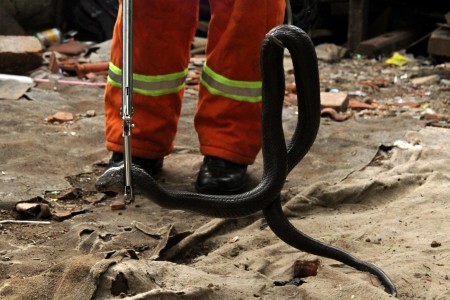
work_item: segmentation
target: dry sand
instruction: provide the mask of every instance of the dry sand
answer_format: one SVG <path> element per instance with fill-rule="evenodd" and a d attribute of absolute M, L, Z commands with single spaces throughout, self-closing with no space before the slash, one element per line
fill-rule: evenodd
<path fill-rule="evenodd" d="M 104 119 L 101 87 L 59 86 L 57 92 L 42 84 L 27 94 L 32 100 L 0 101 L 0 221 L 17 217 L 13 210 L 17 202 L 41 196 L 50 206 L 52 213 L 72 213 L 71 217 L 61 222 L 51 221 L 51 225 L 0 224 L 0 299 L 104 299 L 109 298 L 148 299 L 390 299 L 375 277 L 355 270 L 332 260 L 320 258 L 321 263 L 317 275 L 304 278 L 301 285 L 276 285 L 293 279 L 293 264 L 298 259 L 316 259 L 313 255 L 301 252 L 283 243 L 266 227 L 261 214 L 239 219 L 212 219 L 188 212 L 162 209 L 141 196 L 124 210 L 111 210 L 111 203 L 122 200 L 122 195 L 107 197 L 94 191 L 93 182 L 102 173 L 109 154 L 104 148 Z M 282 194 L 285 212 L 296 227 L 315 238 L 339 247 L 382 268 L 396 284 L 400 299 L 450 299 L 450 130 L 425 126 L 424 122 L 405 116 L 387 118 L 352 119 L 340 124 L 323 118 L 318 137 L 310 152 L 289 176 Z M 166 159 L 163 173 L 156 179 L 169 188 L 191 191 L 201 159 L 192 121 L 196 103 L 195 98 L 188 95 L 185 100 L 175 152 Z M 81 115 L 73 123 L 47 124 L 44 119 L 59 110 Z M 287 135 L 292 132 L 296 116 L 295 106 L 286 106 L 284 120 Z M 257 163 L 250 168 L 252 186 L 259 180 L 262 165 L 260 156 Z M 96 117 L 83 116 L 87 110 L 96 110 Z"/>

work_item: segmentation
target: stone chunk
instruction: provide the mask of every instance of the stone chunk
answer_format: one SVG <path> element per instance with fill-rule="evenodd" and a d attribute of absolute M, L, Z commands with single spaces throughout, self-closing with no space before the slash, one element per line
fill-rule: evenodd
<path fill-rule="evenodd" d="M 317 58 L 324 61 L 329 62 L 337 62 L 341 60 L 345 55 L 347 53 L 347 49 L 330 43 L 326 43 L 315 46 Z"/>
<path fill-rule="evenodd" d="M 26 82 L 14 79 L 15 75 L 12 79 L 6 79 L 6 80 L 0 77 L 0 99 L 7 99 L 16 100 L 22 97 L 33 85 L 32 81 L 30 82 Z"/>
<path fill-rule="evenodd" d="M 89 117 L 95 117 L 97 115 L 95 110 L 89 110 L 86 112 L 86 116 Z"/>
<path fill-rule="evenodd" d="M 43 49 L 41 44 L 37 38 L 30 36 L 0 36 L 0 73 L 11 74 L 23 74 L 39 67 L 42 63 L 41 53 Z"/>

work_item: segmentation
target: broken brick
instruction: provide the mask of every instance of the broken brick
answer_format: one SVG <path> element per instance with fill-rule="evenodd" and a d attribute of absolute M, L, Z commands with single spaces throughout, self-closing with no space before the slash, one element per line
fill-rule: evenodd
<path fill-rule="evenodd" d="M 296 86 L 295 84 L 287 84 L 285 87 L 285 91 L 287 91 L 289 93 L 297 93 Z"/>
<path fill-rule="evenodd" d="M 294 264 L 294 278 L 302 278 L 306 277 L 315 276 L 317 275 L 319 266 L 320 266 L 321 262 L 318 258 L 313 260 L 296 260 Z"/>
<path fill-rule="evenodd" d="M 62 221 L 68 219 L 72 217 L 72 213 L 68 211 L 63 211 L 65 212 L 58 212 L 53 214 L 52 218 L 53 220 L 61 222 Z"/>
<path fill-rule="evenodd" d="M 125 202 L 120 200 L 116 200 L 115 202 L 114 200 L 110 206 L 112 210 L 123 210 L 127 207 L 126 206 Z"/>
<path fill-rule="evenodd" d="M 420 85 L 426 85 L 426 84 L 430 85 L 435 83 L 439 81 L 440 78 L 439 75 L 432 75 L 428 76 L 422 77 L 412 79 L 411 81 L 413 85 L 417 86 Z"/>
<path fill-rule="evenodd" d="M 417 108 L 421 106 L 421 103 L 417 102 L 400 102 L 398 103 L 394 103 L 392 104 L 393 106 L 404 107 Z"/>
<path fill-rule="evenodd" d="M 54 74 L 58 73 L 59 69 L 58 60 L 55 53 L 53 51 L 49 59 L 49 71 L 53 74 Z"/>
<path fill-rule="evenodd" d="M 91 73 L 87 73 L 85 76 L 86 78 L 92 81 L 96 79 L 97 77 L 96 73 L 90 72 Z"/>
<path fill-rule="evenodd" d="M 66 43 L 58 45 L 53 46 L 48 49 L 48 51 L 54 51 L 62 54 L 71 55 L 78 55 L 85 51 L 88 47 L 89 46 L 73 40 Z"/>
<path fill-rule="evenodd" d="M 297 106 L 298 104 L 298 99 L 296 94 L 292 93 L 287 93 L 284 98 L 285 103 L 287 103 L 291 105 Z"/>
<path fill-rule="evenodd" d="M 364 81 L 359 81 L 359 84 L 376 88 L 386 87 L 390 85 L 392 83 L 390 80 L 382 79 L 376 79 L 378 80 Z"/>
<path fill-rule="evenodd" d="M 64 112 L 58 112 L 53 115 L 48 117 L 47 120 L 47 122 L 52 123 L 58 122 L 60 123 L 73 121 L 74 120 L 74 116 L 72 113 Z"/>
<path fill-rule="evenodd" d="M 337 111 L 340 112 L 346 111 L 348 106 L 349 101 L 348 100 L 348 94 L 344 92 L 322 92 L 320 93 L 321 103 L 321 107 L 324 108 L 332 108 Z"/>
<path fill-rule="evenodd" d="M 439 114 L 433 113 L 425 113 L 421 115 L 420 119 L 430 121 L 446 121 L 450 120 L 450 115 Z"/>
<path fill-rule="evenodd" d="M 436 114 L 424 113 L 426 114 L 421 115 L 421 119 L 423 120 L 432 121 L 439 121 L 439 116 Z"/>
<path fill-rule="evenodd" d="M 350 100 L 348 106 L 350 108 L 355 110 L 372 109 L 376 109 L 377 107 L 377 105 L 375 103 L 369 104 L 359 101 L 355 100 Z"/>
<path fill-rule="evenodd" d="M 198 85 L 200 81 L 200 76 L 199 74 L 191 73 L 187 76 L 186 80 L 186 84 L 189 85 Z"/>
<path fill-rule="evenodd" d="M 22 202 L 18 202 L 15 207 L 15 211 L 19 213 L 21 216 L 31 218 L 46 219 L 52 216 L 49 205 L 45 203 Z"/>

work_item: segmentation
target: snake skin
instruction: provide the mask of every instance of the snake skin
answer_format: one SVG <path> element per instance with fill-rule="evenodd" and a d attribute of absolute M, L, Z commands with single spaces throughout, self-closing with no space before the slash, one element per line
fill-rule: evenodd
<path fill-rule="evenodd" d="M 150 200 L 165 208 L 186 210 L 212 217 L 229 218 L 244 217 L 262 210 L 270 227 L 277 236 L 288 244 L 302 251 L 337 260 L 358 270 L 371 273 L 378 277 L 387 292 L 394 296 L 398 295 L 396 289 L 390 278 L 379 268 L 372 264 L 363 261 L 340 249 L 309 237 L 294 227 L 283 213 L 279 195 L 288 174 L 308 152 L 316 137 L 320 122 L 320 92 L 317 60 L 314 47 L 308 35 L 298 27 L 287 25 L 281 25 L 271 30 L 266 36 L 261 49 L 261 68 L 263 84 L 262 93 L 262 134 L 263 174 L 260 183 L 250 191 L 235 195 L 208 195 L 182 191 L 170 191 L 162 187 L 149 175 L 136 165 L 132 165 L 133 183 Z M 298 97 L 298 119 L 295 131 L 288 143 L 286 143 L 282 126 L 282 115 L 285 87 L 283 61 L 285 47 L 289 50 L 293 61 Z M 119 193 L 123 191 L 124 174 L 123 167 L 109 168 L 96 182 L 97 190 L 102 191 L 115 191 Z"/>

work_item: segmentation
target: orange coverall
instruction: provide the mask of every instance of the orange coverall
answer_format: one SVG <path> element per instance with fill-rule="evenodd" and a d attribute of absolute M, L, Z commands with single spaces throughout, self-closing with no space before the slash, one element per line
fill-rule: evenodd
<path fill-rule="evenodd" d="M 285 0 L 210 0 L 211 14 L 206 53 L 206 61 L 201 78 L 198 106 L 194 121 L 200 144 L 200 150 L 203 155 L 215 156 L 240 164 L 252 164 L 261 147 L 260 117 L 261 101 L 260 49 L 265 34 L 270 30 L 284 21 Z M 133 72 L 134 92 L 133 101 L 134 109 L 133 122 L 135 126 L 132 132 L 132 155 L 143 158 L 160 158 L 172 152 L 184 89 L 184 83 L 190 58 L 190 46 L 194 36 L 198 20 L 198 0 L 134 0 L 133 17 Z M 122 6 L 120 6 L 118 18 L 114 30 L 109 76 L 105 94 L 106 132 L 106 147 L 111 151 L 122 152 L 122 120 L 119 112 L 122 105 L 121 81 L 122 49 Z"/>

